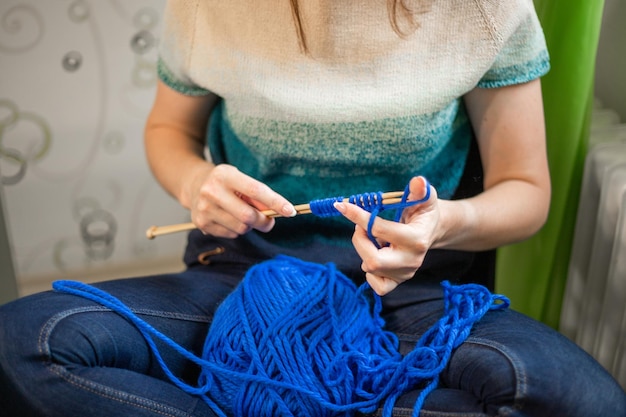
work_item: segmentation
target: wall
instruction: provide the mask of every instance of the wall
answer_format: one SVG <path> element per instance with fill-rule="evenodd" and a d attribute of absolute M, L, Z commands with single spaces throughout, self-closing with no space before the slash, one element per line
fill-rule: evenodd
<path fill-rule="evenodd" d="M 18 296 L 15 274 L 12 259 L 12 253 L 6 227 L 6 222 L 4 221 L 3 198 L 3 193 L 2 186 L 0 183 L 0 304 L 13 300 Z"/>
<path fill-rule="evenodd" d="M 604 107 L 612 109 L 618 113 L 622 122 L 626 122 L 626 4 L 625 0 L 605 0 L 602 27 L 597 56 L 595 83 L 595 94 Z"/>
<path fill-rule="evenodd" d="M 145 237 L 145 231 L 151 224 L 167 224 L 188 221 L 186 212 L 158 186 L 149 171 L 143 153 L 142 130 L 153 97 L 156 80 L 155 70 L 161 13 L 165 0 L 1 0 L 0 5 L 0 179 L 4 187 L 5 209 L 21 294 L 49 287 L 49 280 L 59 278 L 76 278 L 88 281 L 122 275 L 135 275 L 179 268 L 185 235 L 162 237 L 150 242 Z"/>

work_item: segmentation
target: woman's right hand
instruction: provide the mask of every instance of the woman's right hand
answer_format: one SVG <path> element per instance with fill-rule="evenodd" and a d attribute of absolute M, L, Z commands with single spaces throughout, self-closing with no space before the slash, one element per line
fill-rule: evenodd
<path fill-rule="evenodd" d="M 289 217 L 295 216 L 296 210 L 290 202 L 266 185 L 239 171 L 236 167 L 226 164 L 214 166 L 207 164 L 195 172 L 191 180 L 187 183 L 192 222 L 204 233 L 219 237 L 234 238 L 255 229 L 264 232 L 270 231 L 275 223 L 274 219 L 264 215 L 261 211 L 270 209 L 282 216 Z"/>
<path fill-rule="evenodd" d="M 295 209 L 291 203 L 264 184 L 244 174 L 233 166 L 225 164 L 214 165 L 204 159 L 207 121 L 212 110 L 218 101 L 218 97 L 212 93 L 202 96 L 189 96 L 175 91 L 162 82 L 158 80 L 156 97 L 147 122 L 144 137 L 147 158 L 152 171 L 163 188 L 180 202 L 182 206 L 190 210 L 192 221 L 203 233 L 221 237 L 233 238 L 246 233 L 253 229 L 265 232 L 271 230 L 274 225 L 274 220 L 262 214 L 262 210 L 271 209 L 286 217 L 295 216 Z"/>

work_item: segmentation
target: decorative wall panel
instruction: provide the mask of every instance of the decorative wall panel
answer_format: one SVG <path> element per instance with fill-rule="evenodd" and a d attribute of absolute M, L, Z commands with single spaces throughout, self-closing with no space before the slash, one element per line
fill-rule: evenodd
<path fill-rule="evenodd" d="M 145 237 L 145 229 L 151 225 L 188 221 L 188 213 L 160 188 L 150 173 L 143 152 L 143 127 L 154 95 L 157 53 L 164 0 L 1 0 L 0 5 L 0 179 L 4 188 L 5 205 L 18 279 L 80 271 L 99 270 L 129 264 L 151 263 L 158 259 L 182 256 L 184 235 L 165 237 L 149 242 Z"/>

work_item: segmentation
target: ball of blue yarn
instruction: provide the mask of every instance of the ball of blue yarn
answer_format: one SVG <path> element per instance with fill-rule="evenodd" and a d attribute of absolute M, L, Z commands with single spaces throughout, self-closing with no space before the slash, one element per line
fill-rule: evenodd
<path fill-rule="evenodd" d="M 442 282 L 444 293 L 444 315 L 420 339 L 412 351 L 403 357 L 398 350 L 398 340 L 394 334 L 384 329 L 384 321 L 381 317 L 381 300 L 366 283 L 358 287 L 331 264 L 315 264 L 284 256 L 280 256 L 252 267 L 238 286 L 223 302 L 217 310 L 200 357 L 182 347 L 138 316 L 118 299 L 94 286 L 76 281 L 56 281 L 53 285 L 55 290 L 87 298 L 106 306 L 132 322 L 144 336 L 157 361 L 171 381 L 185 392 L 202 397 L 219 416 L 252 416 L 256 417 L 295 416 L 354 416 L 357 412 L 371 413 L 382 407 L 383 417 L 391 417 L 396 398 L 411 389 L 421 390 L 415 403 L 413 416 L 417 417 L 427 395 L 437 386 L 439 375 L 447 364 L 454 349 L 466 340 L 473 325 L 489 310 L 506 308 L 509 304 L 505 296 L 491 294 L 485 287 L 474 284 L 452 285 L 446 281 Z M 197 386 L 191 386 L 172 373 L 159 352 L 154 339 L 158 339 L 201 368 Z"/>
<path fill-rule="evenodd" d="M 217 311 L 203 350 L 203 358 L 227 372 L 215 372 L 215 368 L 202 373 L 199 383 L 213 385 L 208 395 L 227 415 L 245 416 L 351 416 L 357 412 L 370 413 L 384 405 L 384 415 L 391 415 L 392 407 L 398 396 L 417 385 L 426 383 L 429 391 L 436 387 L 438 375 L 446 364 L 451 352 L 466 339 L 472 326 L 489 308 L 505 308 L 505 304 L 494 304 L 495 299 L 483 286 L 468 286 L 458 287 L 445 284 L 447 315 L 424 336 L 414 351 L 405 357 L 400 356 L 396 335 L 383 329 L 384 322 L 380 315 L 380 298 L 365 284 L 359 287 L 329 264 L 320 265 L 282 256 L 253 267 L 233 293 L 229 295 Z M 416 416 L 423 400 L 423 395 L 416 406 Z"/>
<path fill-rule="evenodd" d="M 383 321 L 372 307 L 370 297 L 332 266 L 307 263 L 291 258 L 281 257 L 271 261 L 254 266 L 234 292 L 230 294 L 217 311 L 204 346 L 203 357 L 233 372 L 222 377 L 213 371 L 201 376 L 201 383 L 207 377 L 214 376 L 214 386 L 209 395 L 229 415 L 272 416 L 283 415 L 306 416 L 323 416 L 356 410 L 359 402 L 363 411 L 374 411 L 379 395 L 378 388 L 392 370 L 388 365 L 390 361 L 401 362 L 396 336 L 382 329 Z"/>

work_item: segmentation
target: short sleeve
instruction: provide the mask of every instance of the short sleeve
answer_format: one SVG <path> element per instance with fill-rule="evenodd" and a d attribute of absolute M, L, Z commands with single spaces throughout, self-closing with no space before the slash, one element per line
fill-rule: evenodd
<path fill-rule="evenodd" d="M 164 24 L 159 49 L 159 57 L 157 65 L 157 72 L 160 80 L 174 90 L 186 95 L 197 96 L 209 94 L 209 91 L 197 85 L 188 75 L 190 62 L 196 29 L 197 12 L 200 0 L 167 0 L 163 16 Z"/>
<path fill-rule="evenodd" d="M 503 37 L 500 49 L 492 65 L 478 83 L 478 87 L 487 88 L 495 88 L 528 82 L 546 74 L 550 68 L 549 56 L 543 31 L 535 11 L 532 6 L 532 2 L 528 2 L 526 7 L 518 11 L 521 15 L 510 33 L 500 33 Z"/>

